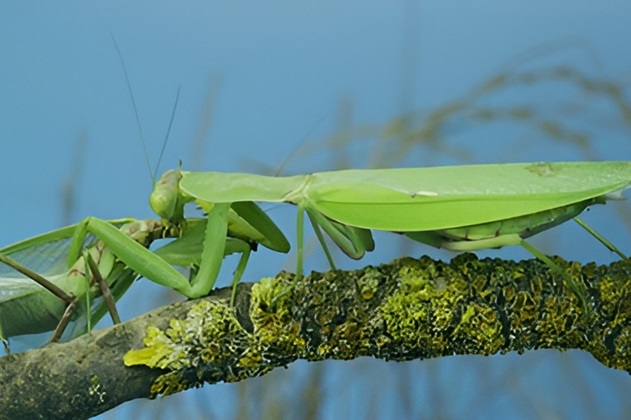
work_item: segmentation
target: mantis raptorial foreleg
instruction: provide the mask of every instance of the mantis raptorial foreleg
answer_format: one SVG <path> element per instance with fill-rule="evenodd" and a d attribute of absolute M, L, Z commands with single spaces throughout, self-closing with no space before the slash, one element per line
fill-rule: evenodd
<path fill-rule="evenodd" d="M 148 250 L 137 241 L 122 233 L 105 221 L 94 218 L 85 219 L 79 226 L 75 235 L 69 253 L 69 258 L 75 258 L 85 237 L 89 233 L 100 239 L 113 254 L 137 274 L 163 286 L 171 288 L 190 298 L 195 298 L 206 295 L 210 292 L 218 275 L 222 260 L 226 249 L 229 205 L 220 204 L 212 208 L 206 220 L 204 237 L 199 267 L 195 276 L 189 281 L 168 262 L 164 259 Z M 245 264 L 249 255 L 250 246 L 244 241 L 239 240 L 241 245 L 240 250 L 248 249 L 242 256 L 245 260 L 241 265 Z M 238 270 L 236 276 L 236 283 L 243 270 Z"/>

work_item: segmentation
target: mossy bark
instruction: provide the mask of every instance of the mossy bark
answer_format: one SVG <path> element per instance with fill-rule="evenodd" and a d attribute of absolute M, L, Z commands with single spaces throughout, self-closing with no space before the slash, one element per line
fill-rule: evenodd
<path fill-rule="evenodd" d="M 571 264 L 556 260 L 584 291 L 590 310 L 585 314 L 582 302 L 567 287 L 563 278 L 537 260 L 514 262 L 499 260 L 479 260 L 471 254 L 464 254 L 447 264 L 424 257 L 419 260 L 404 258 L 380 266 L 345 272 L 313 273 L 298 284 L 292 291 L 273 301 L 291 283 L 292 275 L 283 273 L 255 284 L 241 284 L 235 309 L 228 306 L 230 291 L 224 289 L 206 298 L 171 305 L 119 325 L 67 343 L 0 358 L 0 417 L 54 418 L 87 417 L 100 413 L 131 399 L 152 397 L 220 381 L 233 382 L 260 375 L 297 360 L 349 359 L 366 356 L 399 361 L 462 354 L 487 355 L 540 348 L 583 349 L 607 366 L 631 372 L 631 263 L 624 261 L 605 266 Z"/>

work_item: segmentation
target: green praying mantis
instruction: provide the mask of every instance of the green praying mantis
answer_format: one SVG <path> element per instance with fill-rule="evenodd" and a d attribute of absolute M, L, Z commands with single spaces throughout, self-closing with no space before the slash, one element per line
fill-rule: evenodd
<path fill-rule="evenodd" d="M 178 218 L 180 213 L 170 211 L 174 206 L 161 204 L 193 199 L 227 208 L 249 202 L 287 202 L 298 206 L 296 282 L 303 276 L 304 213 L 308 217 L 333 269 L 333 264 L 321 231 L 325 231 L 343 252 L 354 258 L 360 258 L 374 247 L 370 230 L 380 230 L 401 233 L 412 239 L 432 246 L 461 252 L 519 244 L 554 268 L 554 262 L 523 239 L 574 219 L 610 249 L 625 258 L 621 252 L 577 217 L 587 207 L 621 197 L 621 192 L 631 184 L 631 162 L 580 162 L 500 164 L 369 170 L 346 170 L 285 177 L 271 177 L 239 173 L 168 171 L 151 194 L 154 211 L 167 219 Z M 580 288 L 568 277 L 569 286 L 585 304 Z M 222 238 L 216 235 L 213 239 L 220 248 Z"/>
<path fill-rule="evenodd" d="M 67 255 L 69 241 L 78 226 L 73 225 L 25 240 L 0 249 L 0 259 L 10 271 L 3 270 L 0 285 L 0 337 L 8 350 L 6 338 L 19 335 L 39 333 L 55 329 L 52 340 L 58 340 L 70 319 L 83 312 L 84 306 L 80 304 L 83 299 L 91 312 L 92 302 L 96 300 L 99 286 L 90 280 L 98 280 L 100 284 L 106 283 L 108 287 L 104 289 L 107 303 L 95 305 L 93 317 L 84 317 L 85 326 L 75 328 L 76 334 L 84 328 L 90 328 L 89 321 L 98 321 L 106 304 L 111 304 L 111 299 L 115 299 L 124 293 L 136 277 L 131 270 L 127 270 L 123 264 L 117 263 L 112 253 L 100 243 L 91 239 L 84 242 L 85 250 L 77 260 L 68 260 Z M 135 240 L 148 246 L 156 233 L 160 235 L 160 226 L 150 221 L 133 221 L 128 218 L 110 222 Z M 115 308 L 110 307 L 113 319 L 119 321 Z M 21 272 L 23 276 L 17 276 L 17 272 Z"/>
<path fill-rule="evenodd" d="M 332 260 L 322 234 L 322 230 L 351 258 L 360 258 L 374 247 L 371 230 L 381 230 L 399 233 L 429 245 L 461 252 L 519 244 L 551 264 L 555 264 L 523 239 L 574 218 L 606 245 L 624 258 L 623 254 L 576 217 L 587 207 L 621 197 L 620 193 L 631 184 L 631 162 L 566 162 L 480 165 L 370 170 L 347 170 L 286 177 L 274 177 L 237 173 L 167 171 L 157 183 L 150 197 L 151 208 L 161 217 L 160 229 L 186 231 L 188 222 L 184 215 L 184 205 L 193 200 L 207 212 L 207 217 L 195 222 L 190 231 L 195 240 L 175 242 L 176 246 L 194 244 L 188 251 L 158 253 L 151 251 L 110 223 L 90 217 L 74 228 L 72 246 L 68 254 L 71 261 L 80 261 L 87 231 L 97 237 L 119 262 L 135 276 L 141 275 L 157 283 L 176 290 L 189 298 L 203 296 L 212 289 L 230 240 L 248 245 L 257 243 L 280 252 L 288 252 L 289 245 L 284 235 L 254 202 L 287 202 L 298 206 L 296 282 L 303 276 L 304 213 L 307 215 L 332 265 Z M 183 265 L 181 260 L 169 257 L 176 254 L 185 259 L 194 258 L 199 268 L 191 282 L 174 269 L 172 265 Z M 246 264 L 250 247 L 240 248 L 242 259 L 232 281 L 235 287 Z M 578 286 L 569 285 L 580 296 Z"/>
<path fill-rule="evenodd" d="M 109 310 L 115 322 L 119 322 L 114 303 L 126 292 L 136 278 L 142 276 L 174 289 L 190 298 L 208 294 L 214 282 L 207 277 L 209 268 L 219 268 L 221 261 L 211 261 L 203 249 L 206 234 L 225 236 L 220 255 L 211 251 L 212 256 L 222 259 L 226 255 L 241 253 L 241 258 L 234 275 L 235 288 L 242 275 L 251 251 L 259 244 L 281 252 L 288 252 L 289 245 L 285 237 L 255 204 L 243 206 L 244 219 L 232 210 L 223 215 L 229 222 L 221 233 L 213 229 L 213 224 L 202 218 L 181 220 L 178 226 L 155 220 L 140 221 L 129 219 L 106 221 L 88 217 L 82 223 L 53 231 L 0 249 L 0 261 L 21 272 L 25 277 L 8 276 L 0 277 L 0 337 L 8 351 L 7 337 L 55 330 L 51 342 L 59 338 L 70 319 L 83 315 L 83 325 L 71 336 L 75 336 L 90 330 L 89 322 L 96 322 Z M 33 271 L 13 259 L 28 260 L 29 255 L 35 259 L 51 259 L 42 275 Z M 278 239 L 274 242 L 266 240 L 253 226 L 263 223 L 272 226 L 272 236 Z M 153 251 L 147 249 L 153 241 L 166 237 L 177 239 Z M 172 266 L 191 267 L 191 279 L 187 279 Z M 89 303 L 102 294 L 106 298 L 94 307 Z M 60 245 L 68 239 L 70 246 L 66 249 Z M 80 305 L 81 301 L 86 301 L 87 309 Z"/>

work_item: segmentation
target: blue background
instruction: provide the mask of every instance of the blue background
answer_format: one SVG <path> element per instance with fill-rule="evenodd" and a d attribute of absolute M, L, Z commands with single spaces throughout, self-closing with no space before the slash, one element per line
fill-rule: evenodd
<path fill-rule="evenodd" d="M 151 218 L 147 201 L 151 182 L 121 66 L 110 33 L 117 39 L 131 81 L 151 164 L 155 166 L 178 90 L 182 90 L 160 172 L 184 161 L 184 168 L 223 171 L 273 172 L 288 158 L 283 175 L 342 167 L 405 166 L 492 162 L 629 159 L 631 116 L 624 113 L 631 66 L 628 42 L 631 32 L 631 9 L 624 1 L 479 2 L 347 1 L 291 2 L 120 1 L 12 2 L 0 0 L 0 169 L 3 195 L 0 244 L 7 244 L 90 216 Z M 563 418 L 628 417 L 631 412 L 629 374 L 604 367 L 584 352 L 532 351 L 522 355 L 449 357 L 438 360 L 393 363 L 364 359 L 348 362 L 300 363 L 242 384 L 221 384 L 154 401 L 134 401 L 105 414 L 103 418 L 166 418 L 178 414 L 196 417 L 306 417 L 311 403 L 316 405 L 316 417 L 385 418 L 397 415 L 407 417 Z M 547 252 L 581 261 L 609 262 L 615 258 L 571 223 L 539 236 L 534 242 Z M 629 202 L 615 203 L 591 210 L 584 218 L 624 250 L 629 250 Z M 358 265 L 338 256 L 339 265 L 348 268 L 388 261 L 402 254 L 452 258 L 450 254 L 406 242 L 395 242 L 388 233 L 376 236 L 378 251 Z M 121 301 L 122 316 L 127 319 L 179 297 L 143 279 Z M 254 255 L 245 276 L 249 282 L 293 266 L 293 258 L 262 251 Z M 404 114 L 409 127 L 435 127 L 423 136 L 376 136 Z M 293 240 L 295 211 L 290 206 L 266 207 Z M 340 127 L 356 127 L 354 141 L 331 149 L 332 138 Z M 319 249 L 312 243 L 306 269 L 327 269 Z M 522 249 L 502 249 L 479 253 L 507 258 L 530 258 Z M 600 91 L 584 81 L 608 81 L 621 90 Z M 480 87 L 502 73 L 513 76 L 493 89 Z M 76 200 L 65 210 L 62 191 L 70 186 Z M 428 119 L 437 108 L 444 107 L 445 120 Z M 227 284 L 234 260 L 227 261 L 222 284 Z M 401 149 L 405 138 L 414 142 L 410 149 Z"/>

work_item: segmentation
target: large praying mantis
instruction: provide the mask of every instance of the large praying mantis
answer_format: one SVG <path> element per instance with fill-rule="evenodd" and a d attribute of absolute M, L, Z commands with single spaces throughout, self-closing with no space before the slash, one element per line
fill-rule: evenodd
<path fill-rule="evenodd" d="M 624 258 L 623 254 L 576 217 L 586 208 L 621 196 L 620 192 L 631 184 L 631 162 L 615 162 L 577 162 L 500 164 L 369 170 L 346 170 L 285 177 L 271 177 L 238 173 L 168 171 L 152 192 L 152 207 L 161 217 L 173 220 L 180 217 L 175 203 L 193 199 L 226 209 L 250 202 L 288 202 L 298 206 L 297 229 L 297 281 L 303 274 L 303 222 L 305 211 L 325 251 L 330 256 L 320 230 L 325 231 L 348 256 L 359 258 L 374 247 L 369 229 L 402 233 L 411 238 L 429 245 L 461 252 L 519 244 L 554 268 L 555 263 L 523 239 L 574 218 L 604 244 Z M 570 288 L 584 301 L 579 287 L 568 277 Z M 221 248 L 222 236 L 206 237 Z"/>

